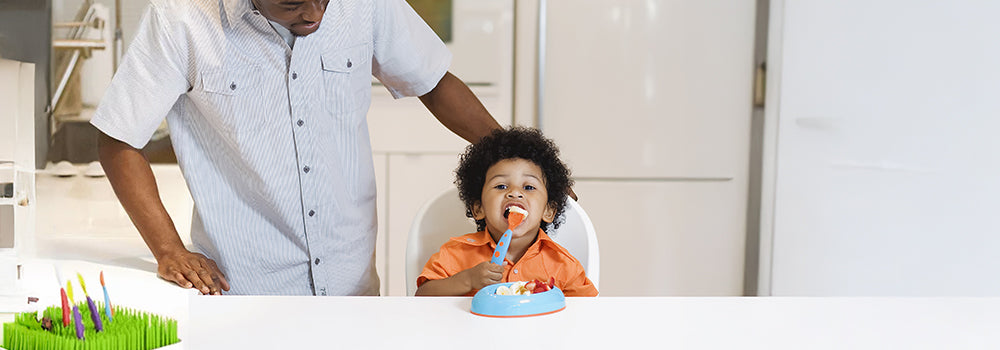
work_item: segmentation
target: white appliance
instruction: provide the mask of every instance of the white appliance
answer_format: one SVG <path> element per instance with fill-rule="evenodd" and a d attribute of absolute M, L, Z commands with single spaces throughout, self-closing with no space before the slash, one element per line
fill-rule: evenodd
<path fill-rule="evenodd" d="M 0 185 L 0 294 L 13 293 L 17 288 L 20 260 L 33 255 L 34 213 L 35 204 L 34 191 L 34 166 L 35 162 L 34 121 L 34 65 L 10 60 L 0 59 Z"/>
<path fill-rule="evenodd" d="M 540 5 L 538 126 L 557 142 L 578 183 L 574 188 L 596 227 L 602 258 L 602 296 L 671 295 L 743 295 L 746 205 L 751 119 L 756 1 L 746 0 L 677 1 L 661 0 L 642 1 L 616 0 L 582 3 L 575 0 L 542 0 Z"/>
<path fill-rule="evenodd" d="M 1000 43 L 995 39 L 1000 27 L 994 15 L 1000 11 L 1000 3 L 991 1 L 907 2 L 842 1 L 772 1 L 768 104 L 766 133 L 762 214 L 761 295 L 787 296 L 1000 296 L 1000 163 L 1000 140 L 996 136 L 1000 128 Z"/>

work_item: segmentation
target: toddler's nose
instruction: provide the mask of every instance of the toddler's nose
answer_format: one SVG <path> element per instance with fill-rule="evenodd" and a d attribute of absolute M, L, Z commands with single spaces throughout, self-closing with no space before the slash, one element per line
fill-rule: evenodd
<path fill-rule="evenodd" d="M 523 195 L 520 191 L 514 190 L 512 190 L 507 193 L 507 198 L 521 198 L 524 196 Z"/>

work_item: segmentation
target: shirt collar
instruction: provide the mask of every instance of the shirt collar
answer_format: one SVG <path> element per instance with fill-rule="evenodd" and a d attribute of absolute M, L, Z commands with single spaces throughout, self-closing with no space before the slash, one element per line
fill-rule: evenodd
<path fill-rule="evenodd" d="M 254 10 L 254 7 L 250 0 L 220 0 L 224 2 L 226 12 L 227 16 L 231 21 L 235 19 L 242 18 L 245 14 L 250 12 Z"/>
<path fill-rule="evenodd" d="M 494 248 L 495 244 L 486 229 L 475 234 L 451 238 L 451 240 L 472 246 L 477 246 L 488 245 Z M 546 242 L 555 242 L 541 229 L 539 229 L 538 236 L 535 243 Z"/>

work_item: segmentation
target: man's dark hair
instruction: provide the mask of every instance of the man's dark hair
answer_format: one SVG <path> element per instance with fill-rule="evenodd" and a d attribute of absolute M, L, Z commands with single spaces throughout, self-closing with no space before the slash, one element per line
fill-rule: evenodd
<path fill-rule="evenodd" d="M 459 165 L 455 172 L 456 176 L 455 183 L 459 190 L 459 195 L 466 207 L 466 215 L 471 218 L 473 205 L 481 200 L 482 192 L 486 179 L 486 172 L 493 165 L 503 160 L 519 158 L 530 161 L 541 168 L 548 198 L 548 205 L 555 209 L 555 218 L 551 224 L 542 221 L 542 229 L 548 232 L 552 228 L 558 228 L 564 219 L 565 199 L 573 181 L 570 177 L 570 171 L 559 158 L 559 151 L 553 141 L 544 137 L 539 130 L 533 128 L 513 126 L 508 128 L 495 130 L 489 135 L 484 137 L 477 143 L 469 145 L 460 157 Z M 476 220 L 478 230 L 484 230 L 486 226 L 485 220 Z"/>

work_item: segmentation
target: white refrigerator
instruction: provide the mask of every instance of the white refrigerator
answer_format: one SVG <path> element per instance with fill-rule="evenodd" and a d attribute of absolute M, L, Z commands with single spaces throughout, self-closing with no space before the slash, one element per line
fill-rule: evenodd
<path fill-rule="evenodd" d="M 756 2 L 751 0 L 673 1 L 667 0 L 582 2 L 574 0 L 544 0 L 539 3 L 538 125 L 547 136 L 555 139 L 576 180 L 575 192 L 595 225 L 601 250 L 601 296 L 646 295 L 743 295 L 743 289 L 752 93 Z"/>

